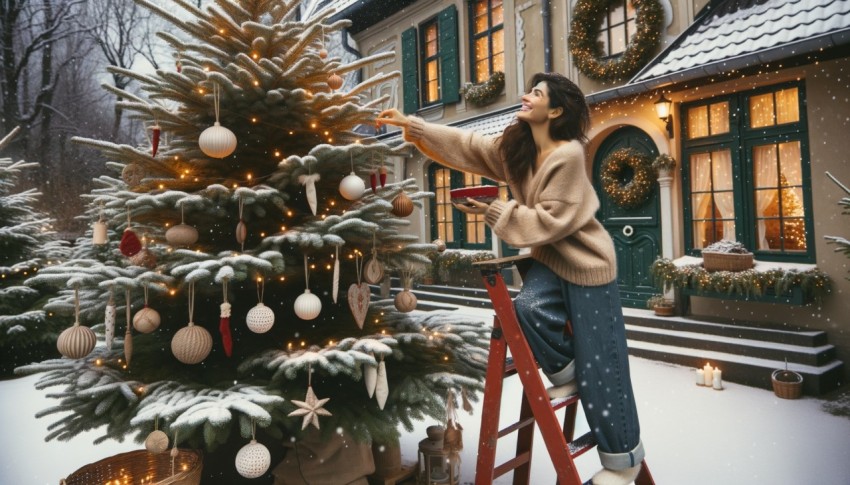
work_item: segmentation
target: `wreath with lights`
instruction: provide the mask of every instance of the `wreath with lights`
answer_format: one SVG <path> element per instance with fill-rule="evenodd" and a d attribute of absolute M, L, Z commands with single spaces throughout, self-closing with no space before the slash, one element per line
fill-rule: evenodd
<path fill-rule="evenodd" d="M 505 74 L 500 71 L 495 71 L 487 80 L 479 84 L 467 83 L 460 90 L 460 94 L 463 95 L 465 100 L 470 103 L 477 106 L 483 106 L 492 102 L 500 95 L 504 88 L 505 84 Z"/>
<path fill-rule="evenodd" d="M 656 180 L 656 175 L 650 157 L 632 148 L 623 148 L 610 153 L 602 162 L 601 179 L 603 189 L 607 196 L 618 206 L 625 209 L 635 208 L 644 204 L 653 188 L 653 184 Z M 630 168 L 632 175 L 630 179 L 627 172 Z"/>
<path fill-rule="evenodd" d="M 623 54 L 613 59 L 603 59 L 604 55 L 598 36 L 603 19 L 612 5 L 616 3 L 622 3 L 622 0 L 579 0 L 574 8 L 570 34 L 568 38 L 569 49 L 578 69 L 590 79 L 607 82 L 621 81 L 635 73 L 649 61 L 661 39 L 663 16 L 663 8 L 658 0 L 631 0 L 636 10 L 636 31 Z"/>

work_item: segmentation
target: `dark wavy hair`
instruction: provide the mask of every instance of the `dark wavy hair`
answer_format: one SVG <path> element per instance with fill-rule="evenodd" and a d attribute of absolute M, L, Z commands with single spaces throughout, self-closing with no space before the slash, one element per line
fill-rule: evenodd
<path fill-rule="evenodd" d="M 583 143 L 587 143 L 586 132 L 590 124 L 589 110 L 584 95 L 577 85 L 566 77 L 557 73 L 536 73 L 529 82 L 527 92 L 542 81 L 547 84 L 550 108 L 563 107 L 563 114 L 551 120 L 549 134 L 555 140 L 578 140 Z M 499 140 L 499 152 L 506 165 L 510 181 L 520 183 L 529 173 L 537 158 L 537 151 L 530 127 L 525 121 L 516 119 L 504 131 Z"/>

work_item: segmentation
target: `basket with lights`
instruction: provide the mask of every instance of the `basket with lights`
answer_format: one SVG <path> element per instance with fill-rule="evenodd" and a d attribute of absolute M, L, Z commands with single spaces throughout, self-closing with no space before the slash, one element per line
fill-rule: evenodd
<path fill-rule="evenodd" d="M 89 485 L 97 483 L 141 483 L 155 485 L 196 485 L 200 484 L 203 465 L 203 457 L 201 451 L 195 450 L 174 448 L 171 453 L 152 453 L 144 449 L 118 454 L 84 466 L 60 481 L 60 485 Z"/>

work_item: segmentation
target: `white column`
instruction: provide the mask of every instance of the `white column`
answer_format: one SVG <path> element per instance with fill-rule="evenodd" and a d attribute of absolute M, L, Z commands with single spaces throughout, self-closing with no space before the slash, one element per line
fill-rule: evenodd
<path fill-rule="evenodd" d="M 658 178 L 660 197 L 661 238 L 662 248 L 662 257 L 670 259 L 673 259 L 673 214 L 671 188 L 673 179 L 668 170 L 660 170 Z"/>

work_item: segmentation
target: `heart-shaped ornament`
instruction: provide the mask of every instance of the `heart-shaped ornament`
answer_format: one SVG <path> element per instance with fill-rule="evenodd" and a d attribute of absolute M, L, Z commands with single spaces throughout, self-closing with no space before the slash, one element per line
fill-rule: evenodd
<path fill-rule="evenodd" d="M 369 285 L 364 282 L 357 284 L 352 284 L 348 290 L 348 302 L 353 315 L 359 328 L 362 330 L 368 310 L 370 301 L 370 290 Z"/>

